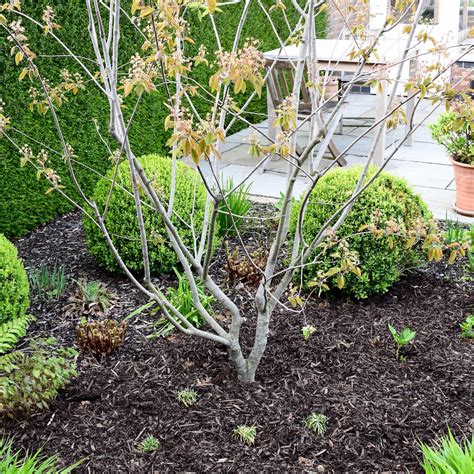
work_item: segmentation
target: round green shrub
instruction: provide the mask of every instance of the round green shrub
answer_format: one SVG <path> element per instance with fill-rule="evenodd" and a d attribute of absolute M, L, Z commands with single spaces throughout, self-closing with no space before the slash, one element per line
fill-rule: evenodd
<path fill-rule="evenodd" d="M 18 256 L 17 250 L 15 246 L 0 233 L 0 324 L 15 320 L 24 316 L 29 306 L 29 289 L 28 278 L 22 263 Z"/>
<path fill-rule="evenodd" d="M 185 245 L 192 250 L 195 244 L 195 237 L 200 240 L 204 217 L 206 200 L 206 190 L 196 171 L 184 163 L 178 160 L 176 172 L 176 188 L 172 221 Z M 115 187 L 106 216 L 105 224 L 120 255 L 126 265 L 134 272 L 143 272 L 143 262 L 140 237 L 133 197 L 122 189 Z M 156 211 L 145 204 L 142 208 L 149 248 L 150 270 L 156 275 L 169 271 L 180 262 L 169 240 L 163 220 Z M 139 159 L 144 170 L 163 202 L 167 205 L 170 193 L 172 160 L 158 155 L 146 155 Z M 89 251 L 103 267 L 111 271 L 118 271 L 119 267 L 100 230 L 90 219 L 85 216 L 83 222 L 86 234 L 86 240 Z M 108 198 L 113 172 L 113 168 L 104 179 L 99 180 L 95 189 L 94 198 L 101 212 Z M 117 184 L 132 192 L 128 160 L 119 165 Z M 142 192 L 142 200 L 151 205 L 151 201 Z M 194 234 L 190 226 L 194 226 Z"/>
<path fill-rule="evenodd" d="M 419 218 L 423 219 L 429 226 L 433 225 L 432 216 L 422 199 L 414 193 L 404 180 L 384 172 L 359 196 L 347 218 L 337 232 L 337 236 L 341 238 L 347 237 L 349 248 L 357 254 L 362 275 L 349 274 L 345 275 L 345 284 L 342 292 L 360 299 L 366 298 L 370 295 L 384 293 L 397 281 L 405 270 L 422 265 L 425 256 L 419 245 L 408 249 L 404 239 L 395 237 L 392 249 L 386 238 L 377 239 L 371 235 L 356 235 L 362 226 L 370 224 L 375 211 L 380 213 L 379 226 L 383 226 L 389 220 L 401 220 L 409 230 Z M 309 199 L 303 227 L 303 234 L 306 242 L 310 242 L 336 210 L 351 197 L 361 173 L 361 167 L 335 170 L 324 176 L 316 186 Z M 316 264 L 306 267 L 303 279 L 305 286 L 316 277 L 318 270 L 326 271 L 338 264 L 330 250 L 326 255 L 320 256 Z M 296 222 L 301 203 L 299 202 L 293 208 L 291 219 L 291 236 L 295 233 Z M 326 282 L 331 290 L 338 291 L 337 275 Z M 368 176 L 373 176 L 375 169 L 371 169 Z"/>

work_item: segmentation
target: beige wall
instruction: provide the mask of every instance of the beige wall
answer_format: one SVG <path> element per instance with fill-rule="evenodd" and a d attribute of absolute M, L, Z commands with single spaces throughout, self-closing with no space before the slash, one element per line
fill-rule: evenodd
<path fill-rule="evenodd" d="M 352 28 L 362 21 L 366 26 L 368 22 L 368 7 L 364 5 L 362 0 L 332 0 L 327 16 L 328 32 L 328 38 L 338 38 L 341 32 L 348 28 L 344 19 L 345 18 L 349 27 Z M 351 11 L 351 7 L 355 7 L 355 12 Z"/>

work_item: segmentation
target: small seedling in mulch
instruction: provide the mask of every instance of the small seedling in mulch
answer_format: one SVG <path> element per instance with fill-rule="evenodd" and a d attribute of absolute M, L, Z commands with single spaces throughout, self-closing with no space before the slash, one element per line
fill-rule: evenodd
<path fill-rule="evenodd" d="M 469 315 L 464 322 L 460 324 L 461 332 L 461 337 L 465 338 L 474 339 L 474 315 Z"/>
<path fill-rule="evenodd" d="M 306 428 L 310 431 L 319 436 L 323 436 L 325 434 L 327 427 L 327 422 L 328 418 L 324 414 L 318 413 L 313 412 L 306 418 L 305 423 Z"/>
<path fill-rule="evenodd" d="M 187 408 L 193 405 L 197 400 L 198 395 L 196 391 L 192 389 L 187 388 L 178 392 L 178 394 L 177 394 L 179 402 Z"/>
<path fill-rule="evenodd" d="M 152 453 L 159 449 L 160 447 L 160 443 L 157 438 L 151 435 L 147 435 L 139 444 L 138 446 L 138 450 L 143 453 Z"/>
<path fill-rule="evenodd" d="M 314 326 L 310 325 L 307 325 L 302 327 L 302 331 L 303 337 L 306 341 L 309 340 L 312 335 L 316 332 L 316 328 Z"/>
<path fill-rule="evenodd" d="M 97 281 L 78 280 L 77 283 L 77 288 L 74 294 L 68 299 L 68 303 L 64 308 L 64 312 L 66 316 L 72 315 L 78 316 L 105 317 L 111 308 L 117 301 L 117 294 L 112 290 L 102 283 Z"/>
<path fill-rule="evenodd" d="M 388 324 L 388 328 L 391 334 L 397 345 L 396 354 L 397 359 L 402 362 L 406 360 L 406 357 L 400 354 L 400 350 L 411 342 L 416 336 L 416 332 L 412 330 L 408 327 L 405 327 L 399 334 L 397 331 L 392 325 Z"/>
<path fill-rule="evenodd" d="M 234 436 L 251 447 L 255 442 L 256 436 L 256 427 L 254 426 L 238 425 L 233 431 Z"/>

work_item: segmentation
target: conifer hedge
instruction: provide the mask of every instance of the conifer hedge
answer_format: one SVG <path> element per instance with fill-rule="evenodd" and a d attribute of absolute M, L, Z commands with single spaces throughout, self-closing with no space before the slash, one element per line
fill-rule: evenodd
<path fill-rule="evenodd" d="M 44 194 L 50 185 L 43 180 L 37 181 L 34 168 L 28 166 L 20 168 L 18 151 L 3 137 L 0 141 L 0 232 L 11 238 L 20 236 L 39 225 L 72 209 L 71 205 L 57 193 Z M 93 119 L 97 119 L 104 137 L 108 140 L 107 131 L 108 109 L 106 101 L 92 85 L 73 97 L 58 112 L 67 141 L 74 149 L 79 161 L 103 174 L 110 166 L 109 156 L 95 129 Z M 18 82 L 19 69 L 10 55 L 10 46 L 3 33 L 0 37 L 0 95 L 5 104 L 5 112 L 11 119 L 11 124 L 57 150 L 62 150 L 50 114 L 42 116 L 28 109 L 30 83 L 28 79 Z M 84 2 L 73 0 L 23 0 L 22 5 L 23 11 L 40 20 L 44 7 L 51 4 L 57 15 L 56 22 L 63 26 L 58 32 L 62 40 L 80 56 L 94 58 L 87 33 L 87 15 Z M 160 90 L 145 97 L 131 128 L 130 137 L 136 156 L 150 153 L 167 154 L 165 143 L 168 136 L 162 126 L 168 110 L 163 106 L 166 91 Z M 40 29 L 23 21 L 32 50 L 38 54 L 37 64 L 42 74 L 54 84 L 59 82 L 60 71 L 65 67 L 72 72 L 81 72 L 72 59 L 61 56 L 65 52 L 49 37 L 45 36 Z M 252 3 L 242 38 L 258 38 L 264 50 L 274 49 L 279 44 L 256 0 Z M 215 18 L 220 30 L 228 33 L 223 42 L 224 49 L 231 48 L 233 35 L 243 7 L 242 3 L 224 6 Z M 211 52 L 217 49 L 208 17 L 201 21 L 192 13 L 190 36 L 197 42 L 191 47 L 197 49 L 203 43 Z M 121 42 L 122 57 L 120 63 L 125 63 L 141 46 L 142 40 L 132 26 L 125 22 Z M 80 166 L 76 166 L 79 181 L 89 193 L 99 177 Z M 72 189 L 62 160 L 59 155 L 52 160 L 53 167 L 59 171 L 67 188 Z M 203 65 L 194 71 L 194 78 L 206 85 L 212 69 Z M 271 14 L 283 37 L 288 34 L 282 13 L 277 9 Z M 249 108 L 249 112 L 266 113 L 265 97 L 263 96 Z M 286 12 L 292 24 L 296 23 L 297 15 L 288 2 Z M 19 133 L 9 130 L 19 143 L 28 142 Z M 262 0 L 267 7 L 275 3 L 271 0 Z M 323 20 L 321 15 L 319 29 L 324 30 Z M 128 8 L 130 2 L 124 1 L 124 7 Z M 110 141 L 113 150 L 116 145 Z"/>

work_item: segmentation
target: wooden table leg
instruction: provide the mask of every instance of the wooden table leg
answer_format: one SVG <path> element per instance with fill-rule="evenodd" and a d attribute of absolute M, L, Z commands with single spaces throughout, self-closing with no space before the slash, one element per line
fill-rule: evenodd
<path fill-rule="evenodd" d="M 278 127 L 275 127 L 273 124 L 276 118 L 276 113 L 273 101 L 271 96 L 270 87 L 268 87 L 267 90 L 267 134 L 269 139 L 275 143 L 277 134 L 279 131 Z M 269 157 L 265 162 L 259 169 L 259 172 L 262 173 L 266 170 L 270 163 L 273 157 Z"/>
<path fill-rule="evenodd" d="M 387 94 L 387 84 L 385 80 L 381 80 L 377 86 L 376 101 L 376 108 L 375 119 L 376 123 L 380 121 L 386 114 Z M 386 130 L 385 121 L 384 121 L 374 129 L 377 136 L 381 127 L 382 127 L 382 132 L 379 139 L 375 145 L 374 156 L 374 162 L 377 166 L 381 166 L 384 161 L 384 157 L 386 138 Z"/>
<path fill-rule="evenodd" d="M 415 107 L 415 97 L 413 97 L 407 102 L 406 107 L 406 111 L 407 123 L 405 127 L 405 132 L 407 135 L 410 131 L 410 127 L 414 117 Z M 413 144 L 413 134 L 409 134 L 407 138 L 404 144 L 404 145 L 408 146 L 412 146 Z"/>

